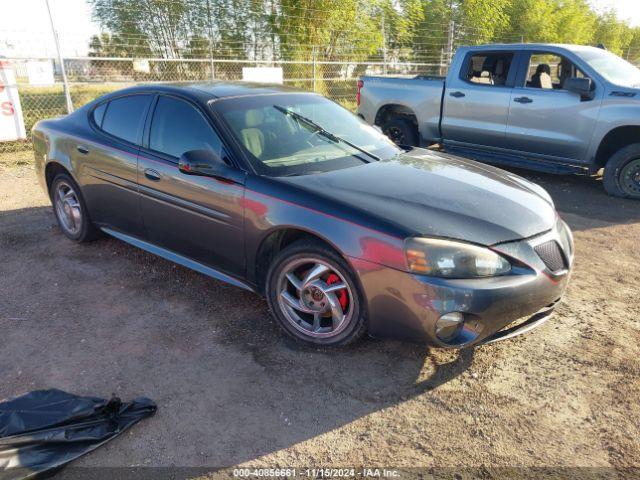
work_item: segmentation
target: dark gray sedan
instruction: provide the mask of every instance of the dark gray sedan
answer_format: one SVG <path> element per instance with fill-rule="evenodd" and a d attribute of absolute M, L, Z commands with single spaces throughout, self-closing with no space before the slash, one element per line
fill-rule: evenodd
<path fill-rule="evenodd" d="M 84 243 L 102 232 L 207 275 L 266 296 L 273 315 L 283 331 L 298 340 L 321 345 L 344 345 L 368 334 L 434 344 L 443 347 L 463 347 L 521 334 L 546 320 L 566 288 L 573 259 L 572 236 L 544 189 L 511 173 L 463 159 L 420 149 L 402 149 L 345 109 L 317 94 L 248 84 L 214 83 L 187 85 L 140 86 L 111 93 L 60 119 L 38 122 L 33 132 L 37 170 L 42 185 L 50 195 L 58 222 L 66 237 Z"/>

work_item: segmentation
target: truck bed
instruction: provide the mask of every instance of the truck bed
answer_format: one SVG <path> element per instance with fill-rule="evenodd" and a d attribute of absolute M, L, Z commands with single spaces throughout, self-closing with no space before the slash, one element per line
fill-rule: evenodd
<path fill-rule="evenodd" d="M 439 137 L 440 108 L 445 81 L 445 77 L 435 76 L 418 76 L 410 78 L 369 76 L 361 77 L 362 84 L 361 91 L 361 102 L 357 111 L 369 124 L 380 124 L 381 115 L 391 106 L 406 107 L 417 113 L 420 133 L 424 142 L 428 142 Z"/>

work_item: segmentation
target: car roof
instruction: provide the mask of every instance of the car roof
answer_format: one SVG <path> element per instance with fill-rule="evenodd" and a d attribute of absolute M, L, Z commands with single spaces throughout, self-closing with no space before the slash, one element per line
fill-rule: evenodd
<path fill-rule="evenodd" d="M 574 52 L 589 50 L 602 50 L 597 47 L 572 44 L 535 43 L 503 43 L 501 44 L 498 43 L 494 44 L 488 44 L 469 46 L 464 47 L 470 50 L 515 50 L 513 49 L 522 50 L 531 50 L 551 48 L 559 49 L 563 49 Z"/>
<path fill-rule="evenodd" d="M 205 82 L 192 82 L 164 83 L 142 84 L 116 91 L 109 95 L 153 91 L 157 92 L 178 93 L 205 102 L 212 99 L 282 93 L 311 93 L 298 89 L 276 84 L 267 84 L 238 81 L 231 81 L 216 80 Z"/>

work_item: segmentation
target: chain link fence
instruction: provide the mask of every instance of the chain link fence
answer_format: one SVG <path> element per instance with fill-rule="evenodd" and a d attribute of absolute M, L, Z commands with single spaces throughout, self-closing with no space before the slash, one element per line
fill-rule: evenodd
<path fill-rule="evenodd" d="M 258 61 L 219 59 L 154 59 L 78 57 L 63 59 L 72 106 L 77 108 L 106 93 L 132 85 L 159 82 L 199 82 L 215 80 L 242 81 L 244 67 L 281 67 L 285 85 L 326 95 L 354 112 L 356 106 L 355 99 L 357 79 L 363 75 L 375 75 L 414 76 L 420 74 L 440 74 L 447 66 L 439 63 L 412 63 L 301 61 Z M 32 127 L 38 120 L 57 117 L 68 114 L 62 72 L 58 61 L 50 58 L 15 58 L 3 60 L 4 65 L 15 72 L 15 85 L 18 95 L 27 136 L 26 140 L 0 142 L 0 154 L 19 151 L 28 151 L 31 147 L 29 136 Z M 54 72 L 54 83 L 47 85 L 30 84 L 29 62 L 50 62 Z"/>

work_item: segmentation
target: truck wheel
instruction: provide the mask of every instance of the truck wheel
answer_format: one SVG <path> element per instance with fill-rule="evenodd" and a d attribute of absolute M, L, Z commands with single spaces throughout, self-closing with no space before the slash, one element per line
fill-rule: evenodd
<path fill-rule="evenodd" d="M 398 116 L 392 116 L 382 127 L 383 133 L 389 137 L 392 141 L 398 145 L 413 146 L 419 146 L 418 133 L 417 129 L 413 122 L 409 119 Z"/>
<path fill-rule="evenodd" d="M 606 163 L 603 180 L 605 191 L 610 195 L 618 197 L 640 199 L 640 143 L 636 143 L 623 148 L 614 154 Z"/>

